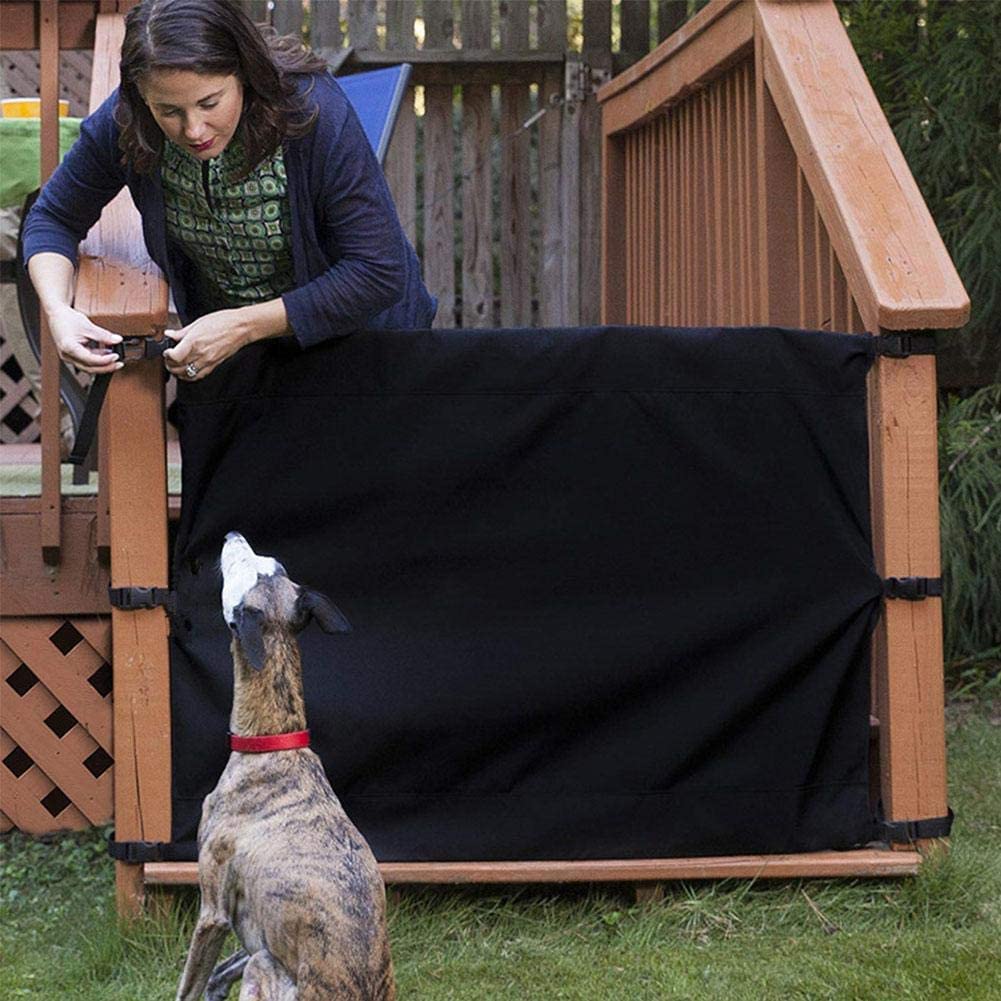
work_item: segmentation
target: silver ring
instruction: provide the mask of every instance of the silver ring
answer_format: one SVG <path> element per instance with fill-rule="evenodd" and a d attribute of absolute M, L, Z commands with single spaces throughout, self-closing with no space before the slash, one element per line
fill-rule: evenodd
<path fill-rule="evenodd" d="M 192 362 L 187 364 L 184 370 L 185 374 L 188 378 L 193 379 L 197 376 L 198 370 L 196 364 Z"/>

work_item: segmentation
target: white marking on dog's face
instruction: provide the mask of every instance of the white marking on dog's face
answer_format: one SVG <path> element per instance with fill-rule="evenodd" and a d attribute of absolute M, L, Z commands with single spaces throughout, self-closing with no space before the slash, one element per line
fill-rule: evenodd
<path fill-rule="evenodd" d="M 242 536 L 236 532 L 227 534 L 220 561 L 223 577 L 222 601 L 224 618 L 228 625 L 233 625 L 235 611 L 247 594 L 257 583 L 260 576 L 270 576 L 283 571 L 282 564 L 270 557 L 258 556 Z"/>

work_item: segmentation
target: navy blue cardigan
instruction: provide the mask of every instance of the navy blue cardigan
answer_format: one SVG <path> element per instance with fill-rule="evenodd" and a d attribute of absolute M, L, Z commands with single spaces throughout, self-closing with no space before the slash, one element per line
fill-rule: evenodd
<path fill-rule="evenodd" d="M 336 81 L 326 73 L 300 79 L 300 91 L 314 85 L 306 100 L 320 107 L 315 127 L 305 136 L 283 142 L 292 220 L 291 238 L 296 287 L 282 296 L 291 331 L 303 347 L 360 329 L 429 328 L 437 306 L 421 280 L 418 258 L 403 232 L 386 182 L 356 115 Z M 122 165 L 114 114 L 117 90 L 82 124 L 80 137 L 49 180 L 24 223 L 24 258 L 49 250 L 77 261 L 77 246 L 117 192 L 127 184 L 141 215 L 147 252 L 166 275 L 182 323 L 187 324 L 207 311 L 198 300 L 191 259 L 167 240 L 163 189 L 158 169 L 144 176 Z"/>

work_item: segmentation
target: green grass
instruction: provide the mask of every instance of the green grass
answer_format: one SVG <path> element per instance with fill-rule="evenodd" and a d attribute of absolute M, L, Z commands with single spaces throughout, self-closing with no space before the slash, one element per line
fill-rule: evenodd
<path fill-rule="evenodd" d="M 533 999 L 754 999 L 913 999 L 917 1001 L 1001 999 L 1001 703 L 982 698 L 950 709 L 950 797 L 958 815 L 950 855 L 927 863 L 918 877 L 891 881 L 807 881 L 668 885 L 663 901 L 637 907 L 629 887 L 554 888 L 405 888 L 391 898 L 390 928 L 401 999 L 529 1001 Z M 198 899 L 193 891 L 178 893 L 162 914 L 122 928 L 114 917 L 112 865 L 104 856 L 100 832 L 39 842 L 13 834 L 0 840 L 2 954 L 0 998 L 117 1001 L 173 997 Z"/>

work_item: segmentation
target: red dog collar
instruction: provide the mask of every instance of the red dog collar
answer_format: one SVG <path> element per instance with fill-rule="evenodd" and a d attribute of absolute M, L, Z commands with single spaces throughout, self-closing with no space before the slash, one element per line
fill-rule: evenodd
<path fill-rule="evenodd" d="M 310 743 L 310 730 L 303 730 L 279 734 L 260 736 L 241 736 L 231 733 L 229 737 L 231 750 L 243 753 L 259 753 L 308 747 Z"/>

